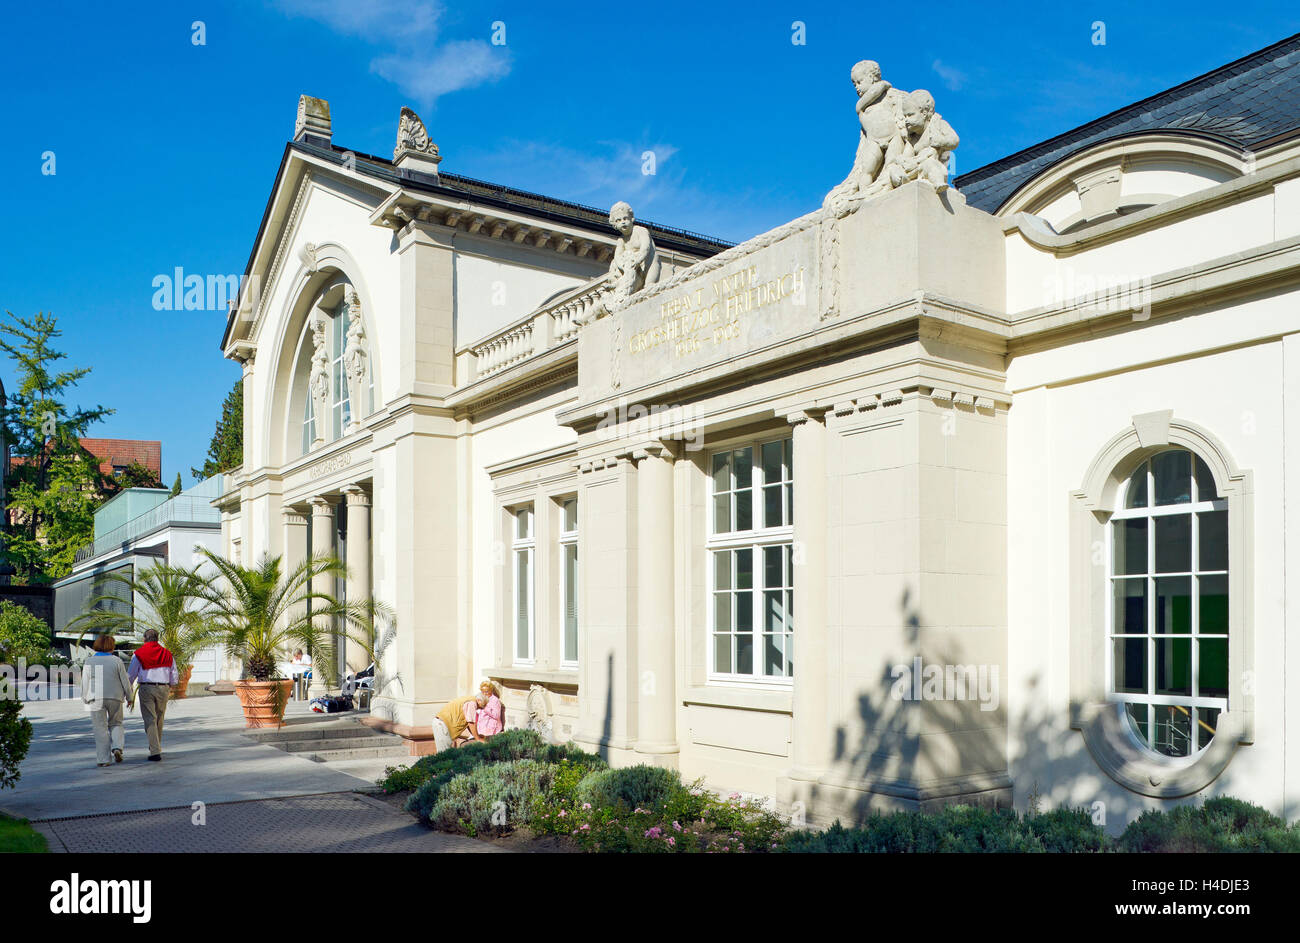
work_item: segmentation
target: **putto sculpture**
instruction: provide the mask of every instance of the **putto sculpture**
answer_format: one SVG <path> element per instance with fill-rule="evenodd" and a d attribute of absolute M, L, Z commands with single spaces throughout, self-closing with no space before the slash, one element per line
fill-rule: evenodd
<path fill-rule="evenodd" d="M 646 227 L 635 225 L 635 218 L 631 207 L 627 202 L 619 201 L 610 210 L 609 221 L 619 235 L 609 269 L 610 298 L 608 304 L 620 304 L 642 288 L 659 280 L 660 264 L 653 239 Z"/>
<path fill-rule="evenodd" d="M 579 325 L 589 323 L 610 314 L 623 305 L 638 291 L 661 280 L 661 265 L 653 238 L 646 227 L 636 225 L 633 210 L 627 202 L 620 201 L 612 205 L 609 216 L 610 224 L 619 234 L 604 282 L 599 294 L 585 317 L 579 320 Z"/>
<path fill-rule="evenodd" d="M 827 195 L 823 206 L 841 216 L 850 205 L 896 188 L 912 180 L 923 179 L 940 192 L 947 189 L 948 157 L 958 146 L 959 138 L 948 123 L 936 112 L 934 100 L 928 91 L 919 90 L 909 93 L 894 88 L 882 78 L 879 63 L 864 59 L 851 68 L 851 79 L 859 97 L 856 107 L 860 129 L 859 143 L 853 168 L 848 177 Z"/>

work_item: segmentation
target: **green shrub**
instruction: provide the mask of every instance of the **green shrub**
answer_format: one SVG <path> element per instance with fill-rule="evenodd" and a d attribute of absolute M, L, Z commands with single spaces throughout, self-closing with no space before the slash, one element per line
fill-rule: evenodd
<path fill-rule="evenodd" d="M 522 759 L 480 766 L 470 773 L 453 778 L 441 791 L 427 818 L 435 827 L 449 831 L 460 831 L 472 835 L 506 832 L 528 821 L 536 804 L 549 790 L 554 780 L 556 767 L 529 759 Z"/>
<path fill-rule="evenodd" d="M 577 791 L 577 799 L 598 808 L 619 808 L 629 811 L 639 808 L 658 809 L 672 800 L 680 798 L 685 789 L 677 771 L 657 766 L 638 765 L 624 768 L 598 770 L 582 780 Z"/>
<path fill-rule="evenodd" d="M 907 812 L 871 816 L 860 828 L 845 829 L 838 821 L 830 828 L 822 832 L 803 830 L 789 833 L 780 844 L 780 851 L 799 853 L 992 853 L 1093 852 L 1108 850 L 1110 843 L 1103 830 L 1092 823 L 1090 816 L 1081 810 L 1057 810 L 1039 815 L 1021 816 L 1012 810 L 952 805 L 933 813 Z"/>
<path fill-rule="evenodd" d="M 30 664 L 45 663 L 53 656 L 51 630 L 47 624 L 25 608 L 10 600 L 0 600 L 0 663 L 15 664 L 21 658 Z"/>
<path fill-rule="evenodd" d="M 23 703 L 11 697 L 0 698 L 0 789 L 15 787 L 21 775 L 17 767 L 27 754 L 33 732 L 31 722 L 20 715 L 23 708 Z"/>
<path fill-rule="evenodd" d="M 409 781 L 413 781 L 420 775 L 425 776 L 424 780 L 407 799 L 405 806 L 407 811 L 414 813 L 424 822 L 429 823 L 430 814 L 443 788 L 456 777 L 470 772 L 488 762 L 488 745 L 481 743 L 472 743 L 464 746 L 421 758 L 412 769 Z"/>
<path fill-rule="evenodd" d="M 519 728 L 504 731 L 492 737 L 487 743 L 490 762 L 502 762 L 523 759 L 535 759 L 547 744 L 536 731 Z"/>
<path fill-rule="evenodd" d="M 428 779 L 428 773 L 422 769 L 403 766 L 387 767 L 384 776 L 377 781 L 377 785 L 387 794 L 417 789 Z"/>
<path fill-rule="evenodd" d="M 1235 798 L 1220 797 L 1208 799 L 1201 805 L 1186 805 L 1167 810 L 1148 810 L 1132 822 L 1119 839 L 1119 849 L 1130 852 L 1220 853 L 1231 852 L 1300 852 L 1300 825 L 1288 827 L 1285 821 L 1260 807 Z"/>
<path fill-rule="evenodd" d="M 416 791 L 407 799 L 406 810 L 416 814 L 426 823 L 442 789 L 457 776 L 469 773 L 483 765 L 527 759 L 549 764 L 568 764 L 581 769 L 583 775 L 590 770 L 607 768 L 605 762 L 597 755 L 584 752 L 570 743 L 559 745 L 547 744 L 533 731 L 517 729 L 503 732 L 485 743 L 473 742 L 457 748 L 421 758 L 409 770 L 402 768 L 392 769 L 380 783 L 387 793 L 412 789 Z"/>

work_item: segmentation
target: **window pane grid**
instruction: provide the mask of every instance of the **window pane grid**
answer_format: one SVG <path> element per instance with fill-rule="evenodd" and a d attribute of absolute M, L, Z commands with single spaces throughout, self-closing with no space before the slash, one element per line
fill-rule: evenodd
<path fill-rule="evenodd" d="M 707 545 L 710 558 L 709 649 L 710 675 L 726 680 L 768 681 L 789 679 L 793 674 L 793 585 L 791 440 L 787 438 L 750 444 L 711 455 L 708 467 L 710 478 L 710 537 Z"/>
<path fill-rule="evenodd" d="M 1112 521 L 1109 545 L 1111 602 L 1108 608 L 1110 683 L 1111 698 L 1122 704 L 1133 734 L 1150 749 L 1169 756 L 1187 756 L 1203 748 L 1212 737 L 1219 713 L 1227 707 L 1227 546 L 1226 501 L 1221 500 L 1205 462 L 1185 450 L 1170 450 L 1145 461 L 1127 481 Z"/>

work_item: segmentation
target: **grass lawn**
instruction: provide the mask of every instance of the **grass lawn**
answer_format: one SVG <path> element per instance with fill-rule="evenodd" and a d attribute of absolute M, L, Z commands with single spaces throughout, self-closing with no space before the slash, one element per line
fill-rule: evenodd
<path fill-rule="evenodd" d="M 15 819 L 0 813 L 0 853 L 46 853 L 48 849 L 45 837 L 32 829 L 25 819 Z"/>

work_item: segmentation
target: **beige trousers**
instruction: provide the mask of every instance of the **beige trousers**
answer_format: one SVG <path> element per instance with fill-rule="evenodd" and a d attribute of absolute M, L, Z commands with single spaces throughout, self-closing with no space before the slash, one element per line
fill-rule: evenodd
<path fill-rule="evenodd" d="M 111 751 L 124 749 L 123 699 L 103 699 L 90 713 L 94 733 L 97 763 L 103 764 L 111 761 Z"/>
<path fill-rule="evenodd" d="M 161 741 L 165 715 L 170 689 L 168 685 L 140 684 L 139 689 L 139 701 L 149 749 L 149 756 L 162 754 Z"/>

